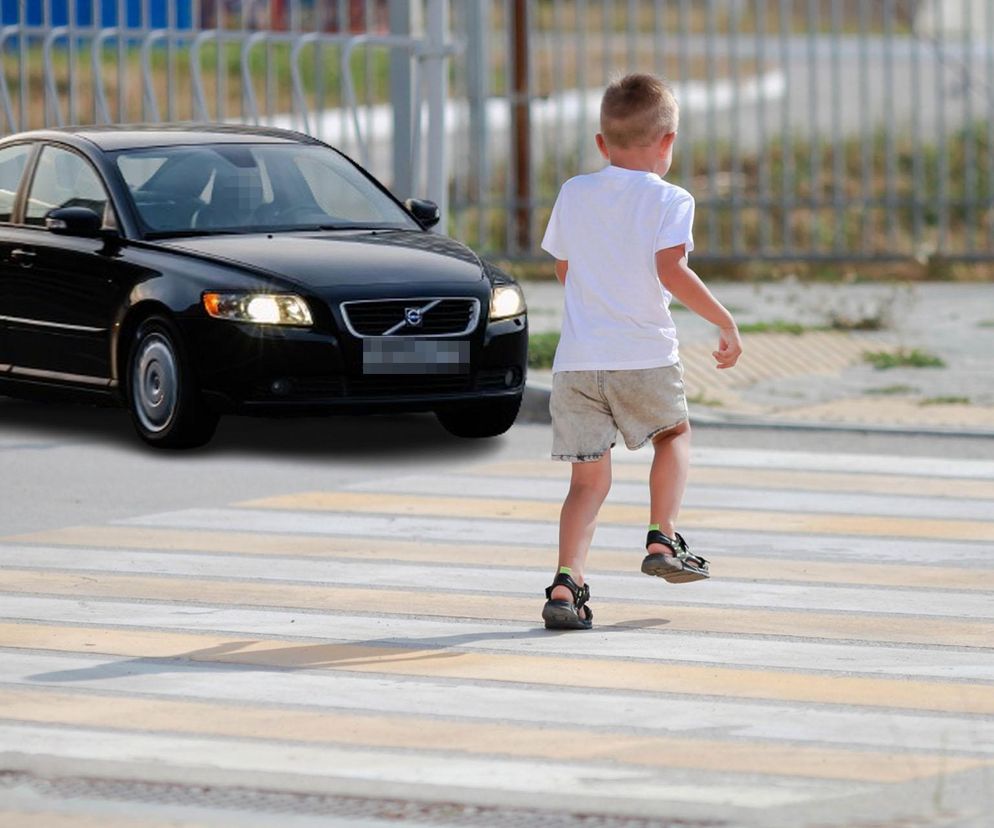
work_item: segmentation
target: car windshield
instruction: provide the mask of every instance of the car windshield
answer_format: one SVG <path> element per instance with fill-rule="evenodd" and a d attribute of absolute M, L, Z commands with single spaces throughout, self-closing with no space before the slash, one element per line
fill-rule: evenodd
<path fill-rule="evenodd" d="M 127 150 L 116 153 L 116 163 L 126 183 L 149 238 L 308 229 L 420 229 L 416 222 L 348 160 L 330 148 L 305 144 L 216 144 Z"/>

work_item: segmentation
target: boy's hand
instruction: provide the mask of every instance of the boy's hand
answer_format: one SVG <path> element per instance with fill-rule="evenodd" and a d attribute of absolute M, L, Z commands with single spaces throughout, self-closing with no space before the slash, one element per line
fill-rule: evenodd
<path fill-rule="evenodd" d="M 714 351 L 713 355 L 717 363 L 716 368 L 720 370 L 734 366 L 742 352 L 742 344 L 737 327 L 720 327 L 718 350 Z"/>

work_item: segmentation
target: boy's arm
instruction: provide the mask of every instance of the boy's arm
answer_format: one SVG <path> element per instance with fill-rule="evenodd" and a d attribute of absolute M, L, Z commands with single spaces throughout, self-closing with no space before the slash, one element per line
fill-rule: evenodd
<path fill-rule="evenodd" d="M 685 306 L 720 329 L 718 350 L 713 352 L 719 369 L 733 367 L 743 351 L 737 327 L 732 315 L 714 296 L 688 264 L 684 244 L 657 251 L 655 255 L 657 274 L 664 287 Z"/>
<path fill-rule="evenodd" d="M 555 274 L 560 283 L 565 284 L 566 276 L 568 268 L 568 260 L 555 259 Z"/>

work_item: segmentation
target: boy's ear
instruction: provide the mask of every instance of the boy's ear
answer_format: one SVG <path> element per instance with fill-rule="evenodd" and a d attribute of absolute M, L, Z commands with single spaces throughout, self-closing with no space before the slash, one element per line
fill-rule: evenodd
<path fill-rule="evenodd" d="M 599 151 L 605 159 L 610 160 L 608 147 L 602 133 L 597 133 L 595 137 L 595 141 Z"/>
<path fill-rule="evenodd" d="M 660 142 L 660 155 L 664 156 L 670 152 L 676 140 L 677 133 L 675 131 L 663 135 Z"/>

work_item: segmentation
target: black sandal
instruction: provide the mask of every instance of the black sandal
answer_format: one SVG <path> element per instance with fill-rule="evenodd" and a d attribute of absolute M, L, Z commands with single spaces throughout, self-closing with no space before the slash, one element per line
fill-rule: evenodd
<path fill-rule="evenodd" d="M 641 566 L 641 571 L 648 575 L 660 577 L 671 583 L 680 583 L 706 579 L 710 577 L 708 560 L 691 553 L 684 539 L 679 533 L 675 533 L 675 539 L 670 538 L 659 530 L 653 529 L 647 533 L 646 548 L 651 544 L 658 543 L 670 548 L 674 554 L 658 553 L 646 555 Z"/>
<path fill-rule="evenodd" d="M 589 587 L 586 583 L 580 588 L 568 573 L 558 573 L 551 586 L 546 588 L 547 601 L 542 612 L 546 629 L 592 629 L 593 611 L 587 604 L 590 597 Z M 551 599 L 553 588 L 560 586 L 566 587 L 572 594 L 574 600 Z"/>

